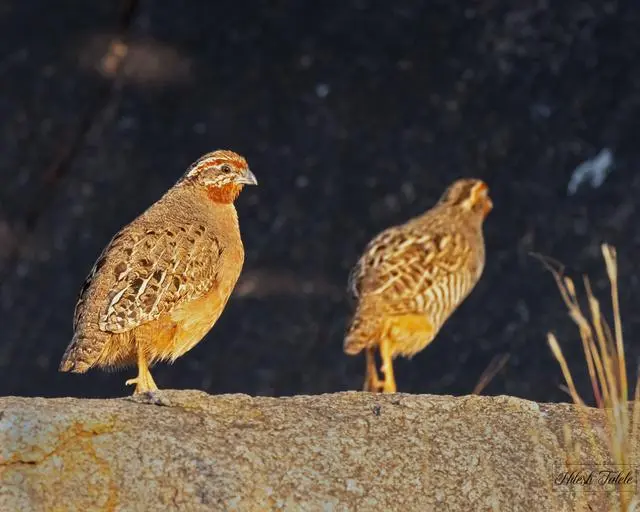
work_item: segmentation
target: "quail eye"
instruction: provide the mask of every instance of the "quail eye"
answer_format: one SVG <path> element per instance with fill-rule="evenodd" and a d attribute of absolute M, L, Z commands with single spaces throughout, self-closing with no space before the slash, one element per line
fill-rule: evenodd
<path fill-rule="evenodd" d="M 225 164 L 220 167 L 221 171 L 225 173 L 230 173 L 231 171 L 231 167 L 227 164 Z"/>

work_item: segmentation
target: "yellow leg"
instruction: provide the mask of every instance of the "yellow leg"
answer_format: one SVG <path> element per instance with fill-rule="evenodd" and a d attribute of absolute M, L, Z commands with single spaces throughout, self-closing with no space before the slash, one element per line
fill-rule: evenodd
<path fill-rule="evenodd" d="M 380 350 L 382 362 L 382 371 L 384 374 L 384 380 L 382 390 L 385 393 L 395 393 L 397 389 L 393 369 L 393 360 L 389 338 L 384 335 L 380 345 Z"/>
<path fill-rule="evenodd" d="M 158 390 L 157 386 L 154 381 L 149 370 L 145 355 L 140 345 L 138 348 L 138 375 L 136 378 L 127 380 L 125 385 L 130 385 L 135 384 L 136 386 L 134 394 L 149 392 Z"/>
<path fill-rule="evenodd" d="M 382 389 L 382 383 L 379 378 L 375 358 L 375 347 L 368 347 L 365 349 L 366 361 L 366 372 L 363 390 L 370 392 L 380 392 Z"/>

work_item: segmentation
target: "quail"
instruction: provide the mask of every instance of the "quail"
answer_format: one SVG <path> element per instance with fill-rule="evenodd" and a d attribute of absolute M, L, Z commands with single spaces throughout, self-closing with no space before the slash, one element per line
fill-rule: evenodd
<path fill-rule="evenodd" d="M 355 355 L 364 350 L 366 359 L 365 391 L 394 393 L 397 389 L 393 369 L 393 359 L 399 355 L 410 358 L 431 343 L 445 322 L 476 285 L 483 271 L 485 260 L 485 247 L 482 229 L 484 220 L 493 207 L 486 183 L 476 179 L 460 179 L 451 184 L 434 207 L 423 214 L 403 224 L 386 229 L 371 240 L 349 277 L 349 286 L 357 302 L 354 316 L 346 334 L 343 347 L 346 354 Z M 376 366 L 376 348 L 381 356 L 383 379 L 379 376 Z"/>
<path fill-rule="evenodd" d="M 62 358 L 59 371 L 83 373 L 93 367 L 114 368 L 137 364 L 138 376 L 125 382 L 136 385 L 134 394 L 158 390 L 148 368 L 158 361 L 174 361 L 191 349 L 205 336 L 219 318 L 239 277 L 244 262 L 244 251 L 234 202 L 245 185 L 258 185 L 243 156 L 227 150 L 219 150 L 204 155 L 192 164 L 181 178 L 155 203 L 116 234 L 100 255 L 83 285 L 74 312 L 74 335 Z"/>

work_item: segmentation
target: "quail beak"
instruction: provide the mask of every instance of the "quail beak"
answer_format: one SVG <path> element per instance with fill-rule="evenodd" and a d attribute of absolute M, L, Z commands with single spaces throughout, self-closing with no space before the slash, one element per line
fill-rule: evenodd
<path fill-rule="evenodd" d="M 258 185 L 258 183 L 257 179 L 253 173 L 248 169 L 246 169 L 244 173 L 236 178 L 235 182 L 239 184 L 250 185 Z"/>
<path fill-rule="evenodd" d="M 493 208 L 493 204 L 492 200 L 488 197 L 486 197 L 484 203 L 483 208 L 483 212 L 485 217 L 490 213 Z"/>
<path fill-rule="evenodd" d="M 493 208 L 493 203 L 491 199 L 488 194 L 488 187 L 486 183 L 482 182 L 475 188 L 473 196 L 473 201 L 476 205 L 480 203 L 482 207 L 482 212 L 484 218 L 490 213 Z"/>

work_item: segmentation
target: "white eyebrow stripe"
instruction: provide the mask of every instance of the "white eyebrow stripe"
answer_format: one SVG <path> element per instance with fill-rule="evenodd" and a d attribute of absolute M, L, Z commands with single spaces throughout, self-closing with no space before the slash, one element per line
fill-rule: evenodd
<path fill-rule="evenodd" d="M 213 161 L 220 160 L 220 157 L 216 156 L 211 156 L 202 159 L 187 173 L 187 177 L 190 177 L 200 173 L 203 169 L 211 166 Z"/>

